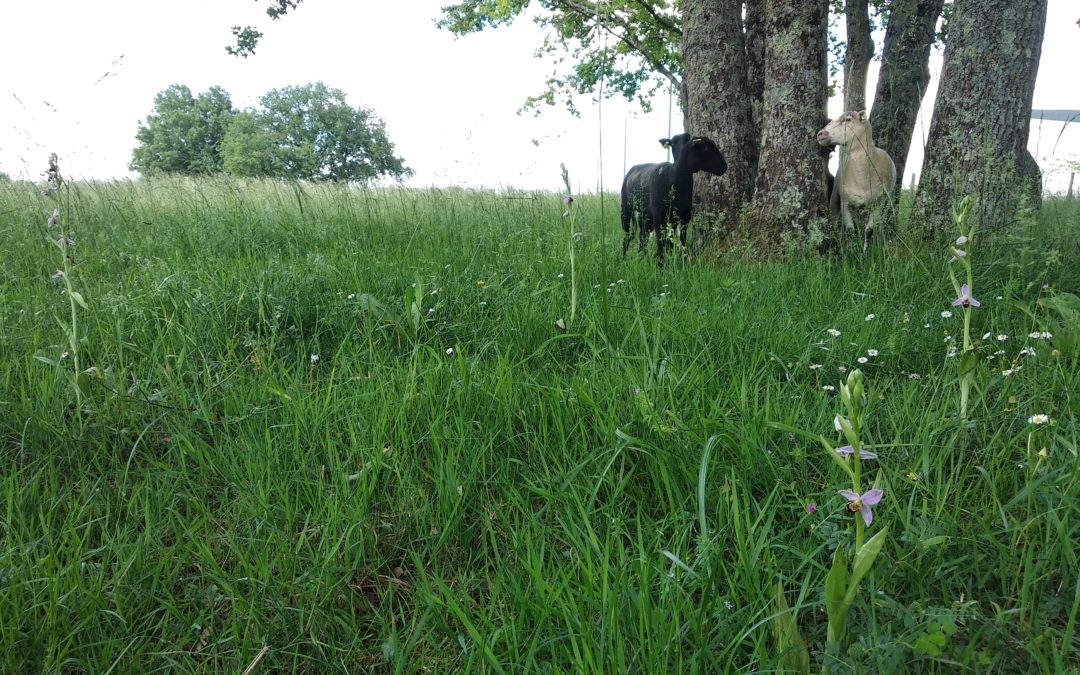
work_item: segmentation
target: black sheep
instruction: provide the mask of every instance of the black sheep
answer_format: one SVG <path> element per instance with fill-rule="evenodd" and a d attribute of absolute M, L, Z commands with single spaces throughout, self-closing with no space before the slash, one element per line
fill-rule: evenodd
<path fill-rule="evenodd" d="M 639 249 L 644 251 L 649 233 L 656 232 L 658 263 L 663 266 L 665 248 L 671 246 L 666 237 L 666 226 L 670 223 L 673 229 L 679 230 L 681 243 L 685 246 L 686 226 L 691 219 L 693 196 L 693 174 L 699 171 L 706 171 L 715 175 L 722 175 L 727 169 L 726 161 L 714 141 L 704 137 L 691 137 L 687 134 L 680 134 L 671 139 L 661 139 L 662 145 L 667 140 L 673 151 L 675 162 L 637 165 L 631 168 L 624 179 L 621 195 L 621 220 L 624 233 L 623 253 L 624 257 L 630 242 L 632 221 L 636 216 L 639 227 Z"/>

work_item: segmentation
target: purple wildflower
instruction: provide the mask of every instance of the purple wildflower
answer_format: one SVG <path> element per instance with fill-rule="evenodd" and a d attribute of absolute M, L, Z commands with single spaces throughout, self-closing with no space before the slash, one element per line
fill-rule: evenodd
<path fill-rule="evenodd" d="M 873 519 L 873 515 L 871 507 L 878 504 L 883 497 L 883 490 L 875 488 L 860 495 L 850 490 L 840 490 L 839 493 L 849 500 L 848 510 L 854 513 L 860 513 L 866 526 L 870 526 Z"/>
<path fill-rule="evenodd" d="M 811 502 L 807 503 L 806 508 L 807 512 L 811 514 L 815 513 L 817 509 L 817 506 L 815 502 Z"/>
<path fill-rule="evenodd" d="M 855 454 L 852 445 L 846 445 L 836 449 L 836 452 L 841 456 L 845 457 Z M 876 460 L 877 458 L 876 454 L 860 448 L 859 454 L 860 460 Z"/>
<path fill-rule="evenodd" d="M 955 299 L 952 303 L 953 306 L 960 306 L 965 308 L 972 307 L 979 307 L 981 303 L 970 295 L 970 287 L 966 284 L 961 285 L 961 293 L 959 297 Z"/>

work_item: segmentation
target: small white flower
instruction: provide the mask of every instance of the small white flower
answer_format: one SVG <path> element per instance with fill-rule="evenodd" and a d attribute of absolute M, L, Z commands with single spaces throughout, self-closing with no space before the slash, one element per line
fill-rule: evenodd
<path fill-rule="evenodd" d="M 1028 418 L 1028 423 L 1033 424 L 1039 426 L 1047 424 L 1051 422 L 1050 418 L 1044 414 L 1035 414 Z"/>
<path fill-rule="evenodd" d="M 834 416 L 834 427 L 837 432 L 842 432 L 842 426 L 840 421 L 840 417 L 838 415 Z"/>
<path fill-rule="evenodd" d="M 1003 296 L 999 295 L 994 299 L 999 300 L 1003 300 Z"/>
<path fill-rule="evenodd" d="M 831 328 L 826 331 L 829 335 L 830 335 L 834 337 L 838 337 L 842 334 L 841 333 L 840 331 L 836 329 Z"/>
<path fill-rule="evenodd" d="M 1041 333 L 1039 331 L 1030 332 L 1028 337 L 1034 339 L 1038 339 L 1041 337 Z"/>
<path fill-rule="evenodd" d="M 1006 334 L 1000 334 L 996 336 L 996 340 L 1000 342 L 1005 341 L 1009 338 Z"/>
<path fill-rule="evenodd" d="M 484 307 L 487 306 L 487 302 L 486 301 L 482 301 L 478 303 L 480 307 Z"/>
<path fill-rule="evenodd" d="M 733 611 L 735 606 L 734 605 L 730 600 L 725 600 L 723 603 L 725 607 L 728 611 Z"/>
<path fill-rule="evenodd" d="M 558 279 L 562 279 L 566 277 L 565 276 L 563 273 L 559 273 L 557 276 Z"/>
<path fill-rule="evenodd" d="M 1018 366 L 1015 368 L 1007 369 L 1002 372 L 1003 377 L 1010 377 L 1022 368 L 1022 366 Z"/>
<path fill-rule="evenodd" d="M 1005 350 L 998 350 L 993 353 L 992 356 L 1000 356 L 1006 354 Z"/>
<path fill-rule="evenodd" d="M 432 307 L 433 308 L 429 308 L 428 313 L 430 315 L 434 313 L 435 311 L 436 310 Z"/>
<path fill-rule="evenodd" d="M 352 293 L 347 296 L 348 301 L 349 300 L 351 300 L 355 298 L 355 293 Z"/>
<path fill-rule="evenodd" d="M 991 333 L 990 332 L 986 332 L 988 333 L 983 334 L 982 338 L 983 340 L 987 340 L 991 337 Z"/>
<path fill-rule="evenodd" d="M 320 359 L 319 355 L 314 353 L 310 355 L 309 359 L 311 364 L 313 365 L 318 363 Z"/>
<path fill-rule="evenodd" d="M 908 374 L 908 379 L 913 380 L 917 380 L 921 379 L 921 375 L 917 373 L 912 373 Z"/>
<path fill-rule="evenodd" d="M 445 353 L 449 356 L 453 355 L 455 351 L 453 347 L 450 347 L 446 349 Z"/>
<path fill-rule="evenodd" d="M 941 317 L 945 319 L 951 318 L 953 314 L 950 310 L 943 310 L 941 313 Z"/>
<path fill-rule="evenodd" d="M 1049 332 L 1047 331 L 1043 331 L 1043 332 L 1039 334 L 1042 339 L 1048 339 L 1046 340 L 1052 339 L 1053 335 Z"/>
<path fill-rule="evenodd" d="M 831 392 L 835 391 L 835 387 L 832 385 L 822 385 L 822 390 L 827 392 Z"/>
<path fill-rule="evenodd" d="M 1035 356 L 1036 353 L 1033 347 L 1027 346 L 1020 351 L 1020 355 Z"/>
<path fill-rule="evenodd" d="M 943 341 L 947 343 L 948 342 L 949 342 L 953 339 L 951 335 L 946 335 Z"/>
<path fill-rule="evenodd" d="M 868 322 L 874 320 L 875 316 L 876 315 L 872 313 L 867 315 L 866 316 L 864 320 Z"/>
<path fill-rule="evenodd" d="M 660 298 L 665 298 L 667 295 L 667 293 L 665 292 L 661 292 L 659 295 Z"/>
<path fill-rule="evenodd" d="M 954 357 L 955 357 L 957 353 L 957 349 L 955 345 L 951 347 L 950 348 L 946 356 L 947 358 Z"/>
<path fill-rule="evenodd" d="M 905 324 L 910 322 L 910 317 L 908 312 L 905 312 L 902 319 L 902 323 L 906 323 Z"/>
<path fill-rule="evenodd" d="M 879 351 L 875 349 L 868 349 L 867 352 L 868 356 L 872 357 L 876 357 L 879 355 Z"/>
<path fill-rule="evenodd" d="M 958 246 L 962 246 L 967 243 L 968 239 L 967 237 L 962 235 L 956 241 L 956 245 Z"/>
<path fill-rule="evenodd" d="M 928 329 L 932 327 L 931 326 L 929 323 L 925 323 L 927 324 L 924 324 L 924 329 Z"/>
<path fill-rule="evenodd" d="M 864 364 L 868 362 L 868 358 L 861 356 L 857 358 L 857 362 L 861 364 Z"/>
<path fill-rule="evenodd" d="M 847 367 L 842 365 L 838 367 L 838 371 L 842 373 L 846 372 L 847 371 Z"/>
<path fill-rule="evenodd" d="M 809 369 L 814 370 L 819 369 L 823 367 L 821 364 L 812 363 L 809 365 Z"/>

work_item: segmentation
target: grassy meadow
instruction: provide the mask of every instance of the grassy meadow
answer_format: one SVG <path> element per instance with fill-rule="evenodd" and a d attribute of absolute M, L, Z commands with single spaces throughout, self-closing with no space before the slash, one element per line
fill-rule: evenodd
<path fill-rule="evenodd" d="M 87 306 L 74 304 L 62 280 L 49 199 L 28 183 L 0 182 L 0 458 L 0 673 L 708 673 L 784 671 L 776 618 L 792 617 L 818 671 L 827 634 L 823 587 L 834 549 L 853 545 L 842 474 L 816 437 L 838 444 L 839 383 L 856 366 L 865 374 L 868 402 L 864 432 L 879 460 L 867 471 L 884 491 L 872 528 L 889 527 L 887 540 L 850 613 L 852 645 L 830 672 L 1011 673 L 1076 672 L 1080 665 L 1080 459 L 1080 308 L 1080 204 L 1054 200 L 1009 232 L 981 233 L 969 250 L 978 300 L 969 331 L 979 354 L 967 416 L 960 416 L 956 347 L 965 329 L 948 274 L 949 239 L 928 244 L 892 226 L 886 252 L 827 258 L 794 250 L 765 263 L 734 253 L 655 263 L 655 250 L 621 259 L 617 195 L 579 197 L 566 218 L 560 194 L 448 190 L 360 189 L 267 182 L 167 180 L 65 185 L 58 220 L 73 242 L 67 280 Z M 783 581 L 787 610 L 775 602 L 775 582 Z M 79 403 L 73 385 L 74 357 L 79 357 Z"/>

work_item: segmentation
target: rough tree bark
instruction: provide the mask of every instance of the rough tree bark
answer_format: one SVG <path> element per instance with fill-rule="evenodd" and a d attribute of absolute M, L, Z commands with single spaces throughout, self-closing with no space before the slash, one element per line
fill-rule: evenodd
<path fill-rule="evenodd" d="M 763 117 L 760 133 L 760 155 L 753 202 L 753 216 L 758 229 L 771 235 L 776 243 L 790 235 L 803 236 L 812 221 L 825 212 L 825 161 L 818 149 L 815 136 L 826 114 L 826 37 L 828 13 L 828 0 L 767 0 L 765 25 L 766 43 Z"/>
<path fill-rule="evenodd" d="M 745 4 L 745 38 L 747 65 L 747 77 L 748 93 L 751 103 L 753 125 L 755 130 L 760 130 L 761 126 L 764 90 L 765 32 L 765 10 L 766 0 L 748 0 Z"/>
<path fill-rule="evenodd" d="M 1047 11 L 1047 0 L 956 0 L 950 25 L 938 95 L 929 132 L 926 156 L 911 222 L 935 232 L 951 232 L 950 209 L 966 195 L 974 200 L 972 214 L 983 229 L 1010 224 L 1024 197 L 1034 197 L 1041 175 L 1026 149 L 1034 87 L 1038 69 Z"/>
<path fill-rule="evenodd" d="M 874 55 L 874 42 L 871 35 L 868 0 L 845 0 L 847 43 L 844 64 L 844 111 L 861 111 L 866 109 L 866 94 L 869 65 Z"/>
<path fill-rule="evenodd" d="M 757 149 L 757 129 L 753 126 L 751 103 L 747 95 L 747 65 L 740 4 L 716 0 L 683 0 L 682 48 L 687 110 L 688 132 L 709 137 L 715 141 L 725 156 L 728 168 L 722 179 L 698 173 L 695 182 L 695 201 L 701 205 L 699 211 L 709 217 L 723 213 L 729 223 L 734 221 L 742 205 L 750 200 L 755 176 Z"/>
<path fill-rule="evenodd" d="M 870 119 L 876 145 L 887 151 L 894 161 L 899 179 L 903 185 L 905 166 L 919 109 L 930 78 L 928 62 L 936 31 L 936 23 L 942 12 L 944 0 L 897 0 L 893 3 L 888 19 L 882 54 L 882 63 Z"/>

